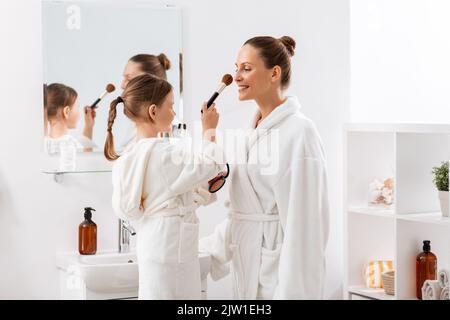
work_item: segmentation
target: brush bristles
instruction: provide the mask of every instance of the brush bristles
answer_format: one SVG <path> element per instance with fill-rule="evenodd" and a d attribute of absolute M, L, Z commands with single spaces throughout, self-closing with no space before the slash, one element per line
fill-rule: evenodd
<path fill-rule="evenodd" d="M 230 85 L 233 81 L 233 77 L 229 74 L 225 74 L 222 79 L 222 81 L 226 86 Z"/>
<path fill-rule="evenodd" d="M 106 91 L 109 93 L 113 92 L 115 90 L 115 86 L 112 84 L 108 84 L 106 87 Z"/>

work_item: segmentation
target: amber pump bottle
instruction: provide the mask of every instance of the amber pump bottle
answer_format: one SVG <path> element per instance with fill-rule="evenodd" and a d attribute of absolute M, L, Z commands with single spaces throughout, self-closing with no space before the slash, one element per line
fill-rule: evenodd
<path fill-rule="evenodd" d="M 416 261 L 416 294 L 418 299 L 422 299 L 422 291 L 421 291 L 423 284 L 426 280 L 437 280 L 437 260 L 436 255 L 431 252 L 430 241 L 425 239 L 423 242 L 423 251 L 417 256 Z"/>
<path fill-rule="evenodd" d="M 88 207 L 85 208 L 84 216 L 85 220 L 79 225 L 79 253 L 83 255 L 92 255 L 96 253 L 97 247 L 97 228 L 96 224 L 92 220 L 92 211 L 95 211 L 95 209 Z"/>

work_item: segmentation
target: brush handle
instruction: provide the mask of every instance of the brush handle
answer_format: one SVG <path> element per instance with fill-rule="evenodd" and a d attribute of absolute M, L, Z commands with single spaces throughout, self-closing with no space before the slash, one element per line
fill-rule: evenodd
<path fill-rule="evenodd" d="M 214 93 L 211 97 L 207 103 L 207 108 L 208 108 L 212 105 L 215 100 L 219 95 L 219 93 L 218 92 L 214 92 Z"/>
<path fill-rule="evenodd" d="M 97 99 L 91 106 L 91 108 L 95 108 L 97 104 L 101 101 L 101 98 L 97 98 Z"/>

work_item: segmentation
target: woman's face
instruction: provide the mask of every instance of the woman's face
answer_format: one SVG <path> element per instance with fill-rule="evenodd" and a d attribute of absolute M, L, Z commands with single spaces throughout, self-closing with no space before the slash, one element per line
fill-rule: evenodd
<path fill-rule="evenodd" d="M 69 111 L 66 116 L 66 121 L 68 129 L 75 129 L 77 125 L 80 116 L 79 107 L 79 103 L 78 98 L 77 98 L 72 106 L 69 107 Z"/>
<path fill-rule="evenodd" d="M 159 132 L 167 132 L 171 131 L 173 121 L 176 115 L 173 109 L 174 101 L 174 97 L 172 89 L 164 100 L 161 105 L 153 109 L 155 113 L 153 116 L 154 121 L 157 127 Z"/>
<path fill-rule="evenodd" d="M 273 80 L 272 78 L 273 70 L 266 68 L 264 62 L 260 56 L 258 50 L 250 45 L 246 44 L 241 48 L 237 56 L 235 80 L 238 86 L 239 92 L 239 100 L 248 100 L 257 99 L 265 94 L 273 85 Z"/>
<path fill-rule="evenodd" d="M 140 64 L 132 61 L 128 61 L 125 67 L 123 74 L 123 79 L 121 85 L 121 89 L 124 91 L 129 81 L 138 76 L 145 74 L 141 69 Z"/>

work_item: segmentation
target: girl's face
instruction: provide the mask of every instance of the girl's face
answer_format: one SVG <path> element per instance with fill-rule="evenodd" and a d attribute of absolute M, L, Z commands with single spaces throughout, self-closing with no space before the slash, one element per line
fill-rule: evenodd
<path fill-rule="evenodd" d="M 69 106 L 69 108 L 64 108 L 64 118 L 65 118 L 68 129 L 75 129 L 79 120 L 80 115 L 78 98 L 77 98 L 72 106 Z"/>
<path fill-rule="evenodd" d="M 274 84 L 273 69 L 267 69 L 257 49 L 247 44 L 241 48 L 237 56 L 235 80 L 238 86 L 239 92 L 239 100 L 248 100 L 257 99 L 265 94 Z"/>
<path fill-rule="evenodd" d="M 157 106 L 153 105 L 149 108 L 150 116 L 153 120 L 159 132 L 167 132 L 171 131 L 173 121 L 176 115 L 173 109 L 174 101 L 174 97 L 173 92 L 171 90 L 164 100 L 161 106 Z"/>
<path fill-rule="evenodd" d="M 123 74 L 123 79 L 121 85 L 121 89 L 124 91 L 129 81 L 138 76 L 145 74 L 141 69 L 140 65 L 141 64 L 130 61 L 129 60 L 125 67 Z"/>

